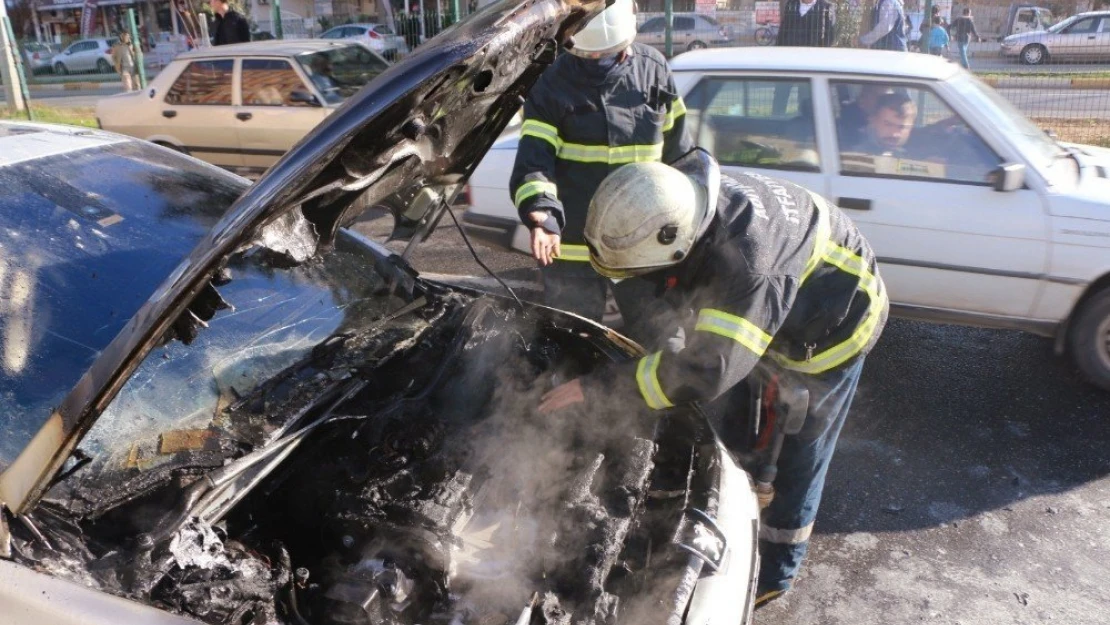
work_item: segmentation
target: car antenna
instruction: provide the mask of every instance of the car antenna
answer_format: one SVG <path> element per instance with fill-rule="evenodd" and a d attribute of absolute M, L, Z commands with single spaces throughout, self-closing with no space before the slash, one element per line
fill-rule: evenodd
<path fill-rule="evenodd" d="M 516 302 L 523 314 L 525 309 L 523 304 L 513 289 L 505 282 L 481 260 L 464 229 L 459 222 L 457 218 L 449 205 L 445 205 L 446 212 L 448 213 L 462 237 L 464 242 L 477 263 L 507 291 Z"/>

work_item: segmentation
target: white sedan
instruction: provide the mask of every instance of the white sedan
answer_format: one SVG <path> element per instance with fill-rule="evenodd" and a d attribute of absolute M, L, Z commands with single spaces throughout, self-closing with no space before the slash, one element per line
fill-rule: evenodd
<path fill-rule="evenodd" d="M 1059 144 L 1040 130 L 997 93 L 954 64 L 927 55 L 855 50 L 826 50 L 817 56 L 783 48 L 710 49 L 684 54 L 671 61 L 676 81 L 688 107 L 688 125 L 698 144 L 715 154 L 725 171 L 751 170 L 791 180 L 834 199 L 858 225 L 877 251 L 896 315 L 922 320 L 1021 330 L 1055 338 L 1058 353 L 1069 351 L 1082 371 L 1095 383 L 1110 390 L 1110 150 Z M 490 242 L 527 251 L 528 233 L 519 222 L 507 188 L 519 135 L 506 133 L 470 178 L 471 207 L 465 218 L 470 231 Z M 906 126 L 883 139 L 882 123 L 893 121 Z M 874 108 L 881 98 L 888 110 L 884 114 Z"/>

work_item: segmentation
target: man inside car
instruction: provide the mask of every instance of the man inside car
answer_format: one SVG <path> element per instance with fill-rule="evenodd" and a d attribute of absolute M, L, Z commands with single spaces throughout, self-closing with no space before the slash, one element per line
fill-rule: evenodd
<path fill-rule="evenodd" d="M 906 148 L 911 136 L 917 115 L 917 106 L 904 90 L 896 90 L 881 95 L 877 98 L 874 111 L 870 115 L 866 129 L 859 141 L 848 151 L 877 155 L 906 156 Z"/>

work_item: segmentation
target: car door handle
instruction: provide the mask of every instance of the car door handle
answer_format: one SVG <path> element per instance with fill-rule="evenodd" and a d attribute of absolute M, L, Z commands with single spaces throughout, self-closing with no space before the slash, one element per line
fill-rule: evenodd
<path fill-rule="evenodd" d="M 172 118 L 177 116 L 177 112 L 173 110 L 164 110 L 163 112 L 162 110 L 162 115 L 167 118 Z"/>
<path fill-rule="evenodd" d="M 242 121 L 247 121 L 252 119 L 253 115 L 248 112 L 241 112 L 236 114 L 237 118 Z"/>
<path fill-rule="evenodd" d="M 868 199 L 845 197 L 841 197 L 838 201 L 838 206 L 843 209 L 860 210 L 871 210 L 872 201 Z"/>

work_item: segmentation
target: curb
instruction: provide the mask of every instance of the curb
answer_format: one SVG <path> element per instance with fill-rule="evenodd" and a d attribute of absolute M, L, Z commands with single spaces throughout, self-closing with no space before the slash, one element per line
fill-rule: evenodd
<path fill-rule="evenodd" d="M 32 92 L 39 91 L 57 91 L 84 90 L 108 88 L 123 88 L 122 81 L 109 81 L 99 82 L 87 81 L 85 82 L 71 82 L 52 84 L 34 84 L 28 85 L 28 89 Z"/>
<path fill-rule="evenodd" d="M 980 77 L 980 80 L 986 84 L 996 88 L 1039 89 L 1088 90 L 1110 90 L 1110 78 L 1060 78 L 1040 76 L 1030 77 L 1010 76 L 1001 78 L 991 77 Z"/>

